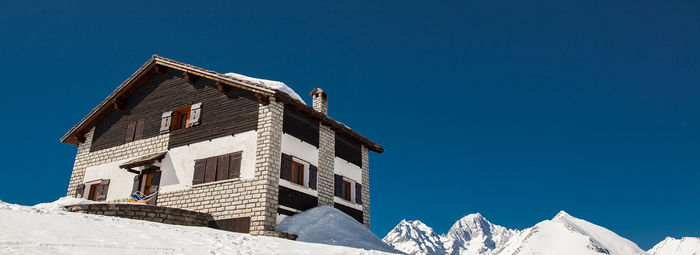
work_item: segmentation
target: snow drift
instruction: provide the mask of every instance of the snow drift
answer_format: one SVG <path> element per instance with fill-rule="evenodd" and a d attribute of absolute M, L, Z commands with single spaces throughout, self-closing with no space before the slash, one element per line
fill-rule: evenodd
<path fill-rule="evenodd" d="M 353 247 L 358 248 L 391 252 L 397 252 L 383 242 L 374 234 L 371 231 L 351 217 L 335 208 L 328 206 L 322 205 L 294 215 L 286 218 L 276 228 L 277 231 L 294 234 L 298 236 L 297 240 L 307 242 Z"/>
<path fill-rule="evenodd" d="M 245 81 L 273 89 L 278 90 L 285 93 L 295 99 L 305 104 L 305 102 L 293 89 L 282 82 L 263 79 L 251 77 L 240 74 L 234 73 L 225 73 L 225 75 L 232 77 L 236 79 Z"/>
<path fill-rule="evenodd" d="M 229 232 L 203 227 L 194 227 L 180 226 L 106 216 L 72 213 L 67 211 L 61 206 L 70 204 L 91 202 L 82 199 L 62 198 L 55 202 L 33 206 L 25 206 L 0 202 L 0 254 L 146 254 L 150 255 L 159 254 L 385 254 L 380 251 L 335 246 Z M 329 231 L 319 227 L 318 231 Z"/>

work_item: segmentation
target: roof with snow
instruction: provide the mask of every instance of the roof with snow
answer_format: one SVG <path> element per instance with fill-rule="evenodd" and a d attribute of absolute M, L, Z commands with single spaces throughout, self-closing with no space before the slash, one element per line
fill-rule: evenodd
<path fill-rule="evenodd" d="M 117 87 L 106 99 L 90 111 L 90 113 L 68 131 L 60 140 L 64 143 L 76 145 L 85 140 L 84 136 L 102 117 L 113 109 L 111 105 L 121 101 L 120 97 L 127 96 L 131 88 L 135 86 L 139 80 L 157 71 L 160 66 L 179 70 L 188 74 L 216 81 L 222 84 L 247 90 L 266 97 L 274 96 L 281 102 L 298 110 L 309 117 L 316 119 L 321 123 L 331 127 L 335 131 L 346 135 L 376 152 L 381 153 L 385 150 L 379 145 L 351 129 L 347 126 L 323 114 L 316 111 L 311 107 L 305 104 L 304 100 L 292 89 L 282 82 L 256 78 L 234 73 L 220 73 L 155 55 L 154 55 L 134 73 Z"/>

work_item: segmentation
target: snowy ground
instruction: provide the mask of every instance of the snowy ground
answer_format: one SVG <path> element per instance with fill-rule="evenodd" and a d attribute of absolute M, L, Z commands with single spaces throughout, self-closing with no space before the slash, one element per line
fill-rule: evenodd
<path fill-rule="evenodd" d="M 147 254 L 151 255 L 156 254 L 389 254 L 379 251 L 321 244 L 228 232 L 202 227 L 193 227 L 179 226 L 104 216 L 66 212 L 60 205 L 86 201 L 64 198 L 53 203 L 36 205 L 32 207 L 5 203 L 0 201 L 0 254 Z"/>

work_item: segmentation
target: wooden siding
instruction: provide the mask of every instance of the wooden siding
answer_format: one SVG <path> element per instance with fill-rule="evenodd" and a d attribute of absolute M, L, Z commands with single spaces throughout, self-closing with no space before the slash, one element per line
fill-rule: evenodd
<path fill-rule="evenodd" d="M 279 196 L 278 200 L 280 205 L 303 211 L 316 207 L 318 204 L 318 198 L 314 196 L 304 193 L 282 186 L 279 186 Z"/>
<path fill-rule="evenodd" d="M 124 144 L 127 131 L 128 124 L 143 118 L 144 122 L 142 138 L 150 138 L 159 135 L 162 113 L 197 103 L 202 103 L 200 124 L 189 128 L 172 131 L 169 143 L 169 148 L 180 146 L 246 131 L 255 130 L 257 126 L 258 104 L 254 93 L 239 88 L 231 87 L 225 95 L 219 92 L 214 81 L 199 77 L 194 85 L 187 84 L 180 71 L 169 69 L 163 74 L 156 74 L 150 77 L 147 81 L 124 100 L 124 110 L 115 110 L 106 115 L 95 127 L 91 151 L 95 151 Z"/>
<path fill-rule="evenodd" d="M 361 144 L 349 138 L 342 134 L 337 133 L 336 131 L 335 136 L 335 156 L 346 160 L 349 162 L 354 164 L 361 168 L 362 165 L 362 159 Z"/>
<path fill-rule="evenodd" d="M 297 110 L 290 108 L 286 104 L 284 109 L 283 124 L 283 132 L 291 135 L 301 140 L 317 147 L 319 147 L 319 121 L 311 118 L 303 114 Z"/>
<path fill-rule="evenodd" d="M 338 203 L 334 203 L 334 207 L 339 210 L 345 213 L 355 219 L 360 223 L 363 223 L 363 212 L 360 210 L 355 209 Z"/>
<path fill-rule="evenodd" d="M 219 220 L 209 221 L 209 227 L 227 231 L 243 233 L 249 233 L 250 227 L 250 217 L 243 217 L 239 218 L 235 218 Z"/>

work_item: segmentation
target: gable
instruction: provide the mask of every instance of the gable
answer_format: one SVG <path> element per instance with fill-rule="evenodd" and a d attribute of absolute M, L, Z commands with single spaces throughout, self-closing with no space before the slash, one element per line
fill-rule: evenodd
<path fill-rule="evenodd" d="M 201 109 L 200 124 L 191 128 L 172 131 L 170 135 L 169 148 L 180 146 L 228 135 L 257 129 L 258 104 L 255 93 L 235 87 L 229 88 L 225 94 L 219 91 L 215 81 L 201 77 L 191 84 L 187 82 L 182 71 L 167 69 L 161 73 L 157 73 L 149 77 L 127 97 L 122 100 L 122 109 L 115 109 L 108 113 L 96 124 L 92 142 L 91 151 L 95 151 L 108 148 L 126 143 L 125 137 L 129 129 L 129 124 L 140 119 L 144 120 L 142 138 L 150 138 L 160 134 L 161 117 L 162 113 L 197 103 L 202 103 Z"/>

